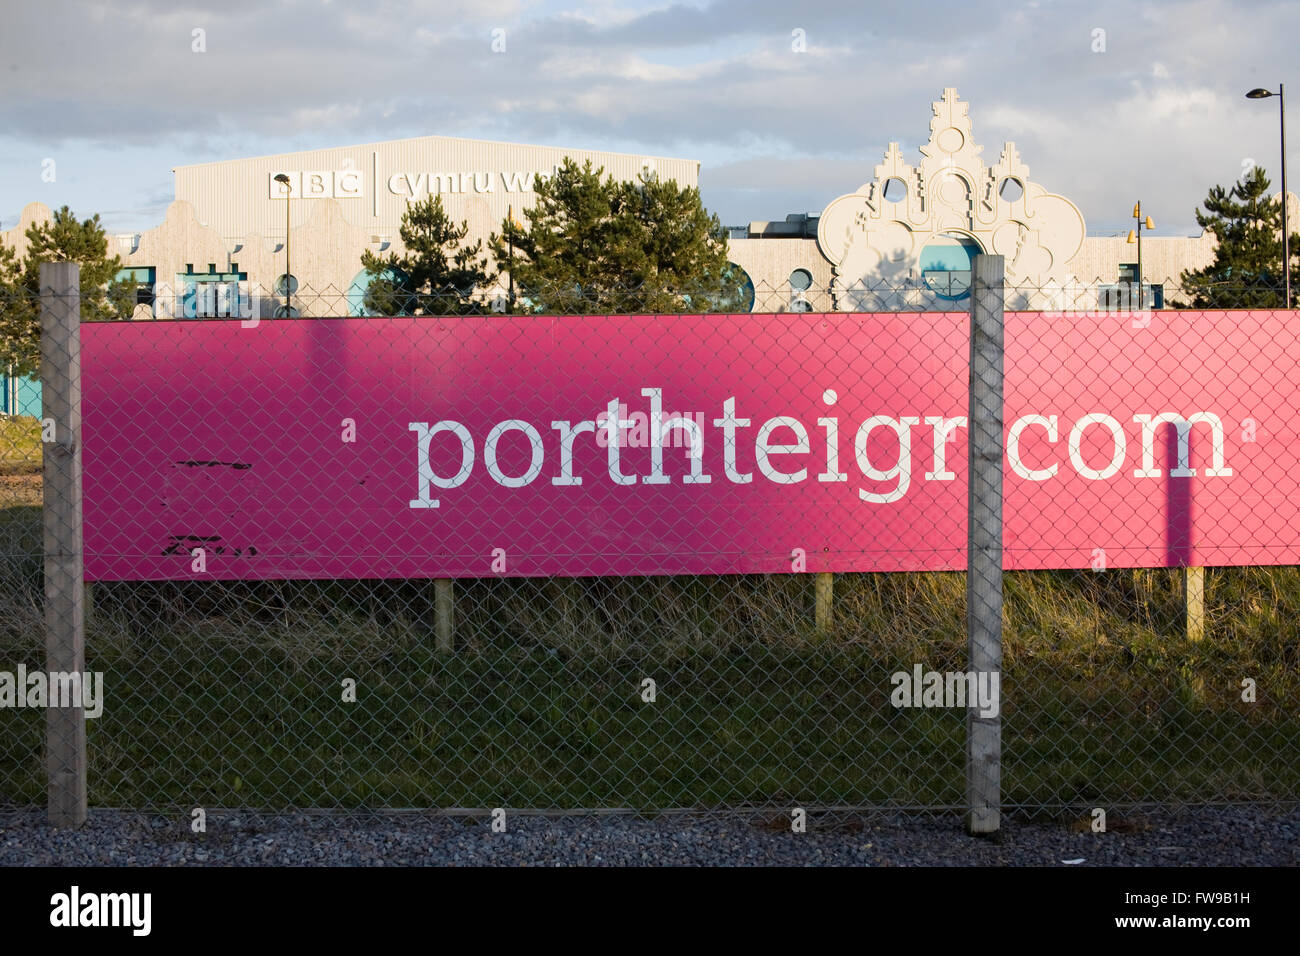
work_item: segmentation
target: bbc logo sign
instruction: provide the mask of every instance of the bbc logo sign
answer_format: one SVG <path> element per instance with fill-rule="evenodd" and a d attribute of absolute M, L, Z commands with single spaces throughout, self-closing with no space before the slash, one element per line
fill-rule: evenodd
<path fill-rule="evenodd" d="M 278 175 L 285 175 L 289 178 L 288 198 L 358 198 L 363 196 L 361 172 L 353 168 L 333 171 L 268 172 L 269 198 L 282 199 L 286 197 L 285 186 L 274 178 Z"/>

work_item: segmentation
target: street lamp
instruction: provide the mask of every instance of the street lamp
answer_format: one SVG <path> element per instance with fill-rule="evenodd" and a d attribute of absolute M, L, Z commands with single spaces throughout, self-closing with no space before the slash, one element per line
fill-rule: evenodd
<path fill-rule="evenodd" d="M 511 204 L 508 208 L 507 218 L 510 226 L 509 233 L 508 271 L 509 275 L 509 288 L 508 301 L 509 311 L 513 312 L 515 301 L 515 289 L 513 273 L 513 238 L 515 229 L 522 229 L 522 224 L 517 222 L 513 215 L 513 208 Z"/>
<path fill-rule="evenodd" d="M 1138 309 L 1145 308 L 1144 284 L 1142 265 L 1141 242 L 1141 234 L 1144 227 L 1149 230 L 1153 229 L 1154 225 L 1150 216 L 1142 217 L 1140 201 L 1135 204 L 1132 215 L 1137 221 L 1137 226 L 1135 230 L 1130 230 L 1126 242 L 1130 244 L 1137 243 L 1137 263 Z"/>
<path fill-rule="evenodd" d="M 1285 113 L 1284 84 L 1279 84 L 1279 90 L 1275 93 L 1270 90 L 1259 88 L 1253 89 L 1246 94 L 1247 99 L 1264 99 L 1275 95 L 1279 98 L 1280 114 L 1281 153 L 1282 171 L 1282 221 L 1283 243 L 1283 271 L 1285 287 L 1285 298 L 1286 308 L 1290 309 L 1292 302 L 1291 297 L 1288 210 L 1287 170 L 1285 136 Z"/>
<path fill-rule="evenodd" d="M 285 279 L 285 317 L 292 317 L 291 298 L 291 289 L 292 275 L 290 265 L 290 207 L 289 202 L 292 190 L 289 177 L 283 173 L 274 176 L 274 181 L 282 184 L 285 188 L 286 210 L 286 235 L 285 248 L 286 256 Z"/>

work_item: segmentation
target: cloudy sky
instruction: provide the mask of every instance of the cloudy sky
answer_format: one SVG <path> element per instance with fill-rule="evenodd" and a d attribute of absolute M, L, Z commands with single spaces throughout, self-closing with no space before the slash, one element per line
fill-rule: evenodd
<path fill-rule="evenodd" d="M 929 133 L 930 104 L 949 85 L 970 102 L 975 134 L 991 162 L 1006 139 L 1015 141 L 1035 180 L 1078 203 L 1094 236 L 1126 230 L 1133 201 L 1141 199 L 1159 234 L 1196 234 L 1194 210 L 1212 183 L 1229 183 L 1253 160 L 1279 181 L 1278 100 L 1248 101 L 1245 90 L 1292 81 L 1298 94 L 1300 4 L 1292 0 L 1089 0 L 876 2 L 872 0 L 791 3 L 787 0 L 437 0 L 268 0 L 93 2 L 3 0 L 0 11 L 0 229 L 13 228 L 23 205 L 34 200 L 101 215 L 112 233 L 156 226 L 173 194 L 173 165 L 433 134 L 698 158 L 704 202 L 728 225 L 813 211 L 868 180 L 889 141 L 898 141 L 911 162 Z"/>

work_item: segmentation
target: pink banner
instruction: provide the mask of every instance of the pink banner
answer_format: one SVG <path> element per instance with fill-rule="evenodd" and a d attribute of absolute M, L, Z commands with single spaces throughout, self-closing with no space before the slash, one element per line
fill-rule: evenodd
<path fill-rule="evenodd" d="M 411 318 L 91 323 L 82 327 L 86 576 L 88 580 L 560 576 L 962 569 L 966 560 L 968 316 L 953 314 L 888 314 Z M 1025 569 L 1300 563 L 1297 314 L 1277 311 L 1006 315 L 1005 565 Z"/>

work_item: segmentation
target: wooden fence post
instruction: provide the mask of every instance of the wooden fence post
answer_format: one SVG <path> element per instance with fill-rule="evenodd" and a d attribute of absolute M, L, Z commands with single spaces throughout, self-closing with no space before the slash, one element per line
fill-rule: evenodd
<path fill-rule="evenodd" d="M 829 631 L 833 626 L 833 572 L 818 572 L 815 576 L 815 625 L 818 631 Z"/>
<path fill-rule="evenodd" d="M 1186 637 L 1192 642 L 1203 640 L 1205 627 L 1204 604 L 1204 567 L 1183 567 L 1183 593 L 1185 608 Z"/>
<path fill-rule="evenodd" d="M 452 579 L 435 579 L 436 648 L 440 652 L 450 652 L 453 648 L 454 614 L 454 583 Z"/>
<path fill-rule="evenodd" d="M 85 666 L 82 482 L 79 265 L 60 261 L 40 264 L 42 427 L 46 441 L 43 458 L 43 541 L 47 672 L 86 675 Z M 87 765 L 85 716 L 81 700 L 62 708 L 51 695 L 46 706 L 46 761 L 49 822 L 54 827 L 80 827 L 87 818 Z"/>

